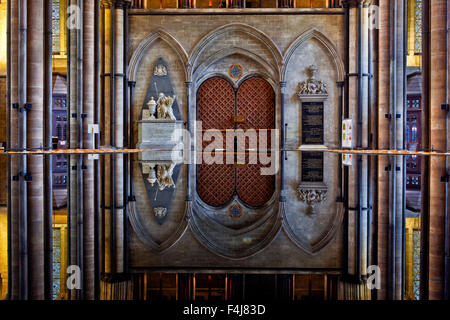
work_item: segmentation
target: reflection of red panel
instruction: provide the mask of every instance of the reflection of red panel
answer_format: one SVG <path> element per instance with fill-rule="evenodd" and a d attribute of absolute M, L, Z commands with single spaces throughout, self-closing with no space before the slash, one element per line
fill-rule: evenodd
<path fill-rule="evenodd" d="M 234 192 L 234 185 L 235 171 L 233 165 L 225 165 L 215 164 L 209 165 L 203 164 L 197 166 L 197 193 L 204 202 L 212 206 L 219 206 L 223 205 L 230 200 Z"/>
<path fill-rule="evenodd" d="M 245 121 L 236 125 L 238 129 L 275 129 L 275 95 L 273 90 L 269 83 L 263 79 L 258 77 L 252 77 L 242 83 L 237 94 L 237 115 L 243 117 Z M 261 175 L 261 169 L 263 166 L 259 164 L 247 164 L 241 167 L 238 167 L 236 175 L 236 187 L 237 193 L 241 200 L 247 204 L 255 207 L 260 206 L 270 200 L 275 188 L 275 175 Z M 270 148 L 270 132 L 267 132 L 267 148 Z M 248 155 L 246 151 L 246 163 L 248 163 Z M 246 142 L 246 150 L 249 146 Z"/>
<path fill-rule="evenodd" d="M 233 129 L 234 125 L 233 121 L 235 106 L 235 96 L 233 87 L 225 80 L 221 78 L 216 77 L 206 80 L 199 88 L 197 94 L 197 100 L 198 120 L 202 122 L 202 130 L 215 129 Z M 217 164 L 210 165 L 206 164 L 201 164 L 197 166 L 197 193 L 204 202 L 212 206 L 219 206 L 224 204 L 233 197 L 234 189 L 235 170 L 233 165 Z M 207 146 L 211 142 L 203 142 L 203 148 Z M 223 140 L 225 144 L 225 133 Z"/>
<path fill-rule="evenodd" d="M 245 203 L 253 207 L 257 207 L 262 205 L 269 201 L 273 194 L 275 186 L 275 175 L 261 175 L 261 165 L 257 164 L 248 164 L 241 167 L 238 167 L 237 172 L 236 187 L 239 198 Z"/>

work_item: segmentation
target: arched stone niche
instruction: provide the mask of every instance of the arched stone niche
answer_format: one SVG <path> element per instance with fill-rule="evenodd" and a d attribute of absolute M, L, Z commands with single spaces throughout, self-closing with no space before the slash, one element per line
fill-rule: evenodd
<path fill-rule="evenodd" d="M 287 152 L 288 159 L 285 163 L 286 173 L 286 192 L 287 202 L 284 210 L 283 229 L 291 240 L 298 246 L 309 254 L 316 254 L 333 239 L 341 224 L 343 212 L 342 203 L 337 202 L 339 185 L 338 173 L 340 169 L 338 155 L 325 152 L 323 162 L 323 183 L 327 189 L 327 199 L 317 207 L 314 214 L 310 214 L 308 206 L 300 200 L 297 188 L 301 182 L 302 170 L 302 153 L 297 150 L 302 146 L 301 103 L 298 96 L 300 82 L 308 79 L 308 69 L 312 64 L 318 67 L 317 79 L 322 81 L 327 85 L 328 93 L 324 103 L 323 119 L 324 123 L 324 144 L 328 147 L 336 147 L 339 143 L 339 89 L 336 83 L 343 80 L 343 64 L 334 46 L 325 35 L 314 29 L 310 29 L 303 33 L 290 45 L 284 56 L 283 77 L 286 82 L 286 97 L 285 108 L 287 123 L 286 143 L 287 150 L 296 150 L 298 151 Z"/>
<path fill-rule="evenodd" d="M 242 24 L 231 24 L 219 28 L 207 34 L 192 51 L 189 60 L 192 72 L 192 83 L 190 95 L 191 117 L 192 122 L 196 121 L 197 108 L 196 93 L 201 84 L 206 80 L 212 77 L 223 77 L 237 89 L 245 80 L 255 76 L 265 79 L 273 88 L 275 95 L 275 108 L 276 128 L 280 128 L 280 109 L 279 68 L 282 58 L 276 46 L 267 36 L 255 28 Z M 276 177 L 276 187 L 272 197 L 266 204 L 258 208 L 252 208 L 247 206 L 236 197 L 231 202 L 220 208 L 210 207 L 199 198 L 196 192 L 196 171 L 194 165 L 191 169 L 191 188 L 193 196 L 192 216 L 188 223 L 196 238 L 205 246 L 214 253 L 230 259 L 243 259 L 258 253 L 270 244 L 279 232 L 281 225 L 279 218 L 279 176 Z M 231 220 L 227 212 L 233 205 L 238 205 L 243 208 L 243 216 L 238 220 Z M 244 71 L 241 77 L 234 79 L 229 75 L 228 68 L 234 64 L 241 65 Z"/>
<path fill-rule="evenodd" d="M 133 111 L 132 128 L 135 138 L 134 145 L 138 144 L 138 123 L 141 114 L 141 110 L 155 65 L 159 58 L 163 58 L 167 65 L 171 80 L 181 112 L 182 121 L 187 118 L 186 97 L 186 68 L 187 56 L 184 50 L 173 37 L 161 29 L 157 29 L 145 38 L 136 49 L 129 62 L 129 79 L 136 82 L 132 104 Z M 136 234 L 144 244 L 155 252 L 162 253 L 174 245 L 184 233 L 187 227 L 187 221 L 185 215 L 186 179 L 187 171 L 185 165 L 181 165 L 181 170 L 171 201 L 167 216 L 163 224 L 158 223 L 154 216 L 154 209 L 147 193 L 140 165 L 135 156 L 133 163 L 133 178 L 136 196 L 136 202 L 130 202 L 130 221 Z"/>

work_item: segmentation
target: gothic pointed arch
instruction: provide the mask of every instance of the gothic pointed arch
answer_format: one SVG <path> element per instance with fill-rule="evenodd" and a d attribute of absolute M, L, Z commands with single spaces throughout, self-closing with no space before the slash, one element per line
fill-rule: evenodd
<path fill-rule="evenodd" d="M 270 61 L 268 63 L 272 65 L 270 66 L 278 72 L 275 73 L 279 74 L 279 69 L 283 61 L 281 53 L 275 43 L 263 32 L 249 25 L 241 23 L 232 23 L 220 27 L 211 31 L 202 38 L 192 50 L 189 56 L 188 65 L 191 73 L 190 76 L 194 73 L 194 70 L 199 66 L 200 60 L 207 48 L 211 46 L 214 40 L 225 34 L 235 32 L 239 32 L 254 40 L 269 52 Z M 241 48 L 245 50 L 249 48 Z"/>
<path fill-rule="evenodd" d="M 284 58 L 282 66 L 281 75 L 282 81 L 285 81 L 287 69 L 287 67 L 292 57 L 296 50 L 310 40 L 313 39 L 317 40 L 320 45 L 325 49 L 330 56 L 336 68 L 337 74 L 337 81 L 344 81 L 345 71 L 345 67 L 342 59 L 338 52 L 337 48 L 329 38 L 324 34 L 318 30 L 314 28 L 310 28 L 297 37 L 289 46 L 286 50 L 284 54 Z"/>
<path fill-rule="evenodd" d="M 185 68 L 184 72 L 187 80 L 188 76 L 188 72 L 186 68 L 188 60 L 188 56 L 186 52 L 178 40 L 169 33 L 162 28 L 158 28 L 143 39 L 135 50 L 129 62 L 128 77 L 130 81 L 136 81 L 136 77 L 139 66 L 142 59 L 145 55 L 147 51 L 152 45 L 156 40 L 160 39 L 169 45 L 174 52 L 176 53 L 182 64 Z"/>

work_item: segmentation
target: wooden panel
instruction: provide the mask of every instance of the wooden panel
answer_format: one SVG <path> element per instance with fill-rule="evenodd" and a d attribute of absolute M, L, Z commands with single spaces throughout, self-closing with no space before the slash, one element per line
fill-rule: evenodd
<path fill-rule="evenodd" d="M 221 78 L 215 77 L 205 81 L 198 90 L 197 95 L 197 100 L 198 120 L 202 122 L 202 130 L 214 129 L 221 130 L 232 129 L 234 125 L 233 121 L 235 96 L 233 87 L 225 80 Z M 197 193 L 204 202 L 212 206 L 219 206 L 223 205 L 230 200 L 233 195 L 234 191 L 235 170 L 232 164 L 225 164 L 225 152 L 223 158 L 223 164 L 207 164 L 203 163 L 197 166 Z M 210 142 L 203 142 L 204 149 Z M 224 143 L 226 134 L 222 133 Z"/>
<path fill-rule="evenodd" d="M 239 129 L 275 129 L 275 94 L 269 83 L 263 79 L 258 77 L 252 77 L 242 83 L 237 94 L 237 114 L 246 120 L 236 126 Z M 249 156 L 249 152 L 246 151 L 246 164 L 237 168 L 236 181 L 236 188 L 238 196 L 242 201 L 251 206 L 256 207 L 263 205 L 272 197 L 275 187 L 275 175 L 261 175 L 261 168 L 265 166 L 259 164 L 259 159 L 257 164 L 248 164 Z M 270 139 L 270 131 L 267 134 L 267 147 L 269 150 L 271 146 Z M 246 150 L 249 149 L 248 141 L 246 141 Z M 258 152 L 266 152 L 260 148 Z M 258 147 L 261 142 L 258 137 Z"/>

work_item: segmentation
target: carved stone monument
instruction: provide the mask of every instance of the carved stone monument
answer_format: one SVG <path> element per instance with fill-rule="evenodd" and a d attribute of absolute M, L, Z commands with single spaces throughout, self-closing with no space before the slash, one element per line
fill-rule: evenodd
<path fill-rule="evenodd" d="M 138 141 L 137 148 L 151 150 L 139 153 L 138 159 L 149 199 L 153 208 L 153 216 L 160 225 L 164 222 L 167 216 L 181 168 L 183 157 L 183 123 L 176 95 L 172 86 L 168 67 L 163 59 L 159 58 L 155 64 L 141 112 L 141 118 L 138 122 Z"/>
<path fill-rule="evenodd" d="M 298 96 L 301 102 L 301 113 L 302 117 L 301 121 L 302 143 L 299 149 L 302 151 L 301 172 L 301 182 L 297 188 L 300 200 L 308 206 L 307 213 L 314 214 L 318 205 L 326 199 L 327 188 L 323 181 L 324 156 L 322 151 L 327 149 L 324 139 L 324 104 L 328 96 L 328 91 L 327 86 L 323 81 L 316 78 L 318 70 L 316 66 L 312 65 L 307 69 L 308 79 L 299 83 L 299 89 Z"/>

